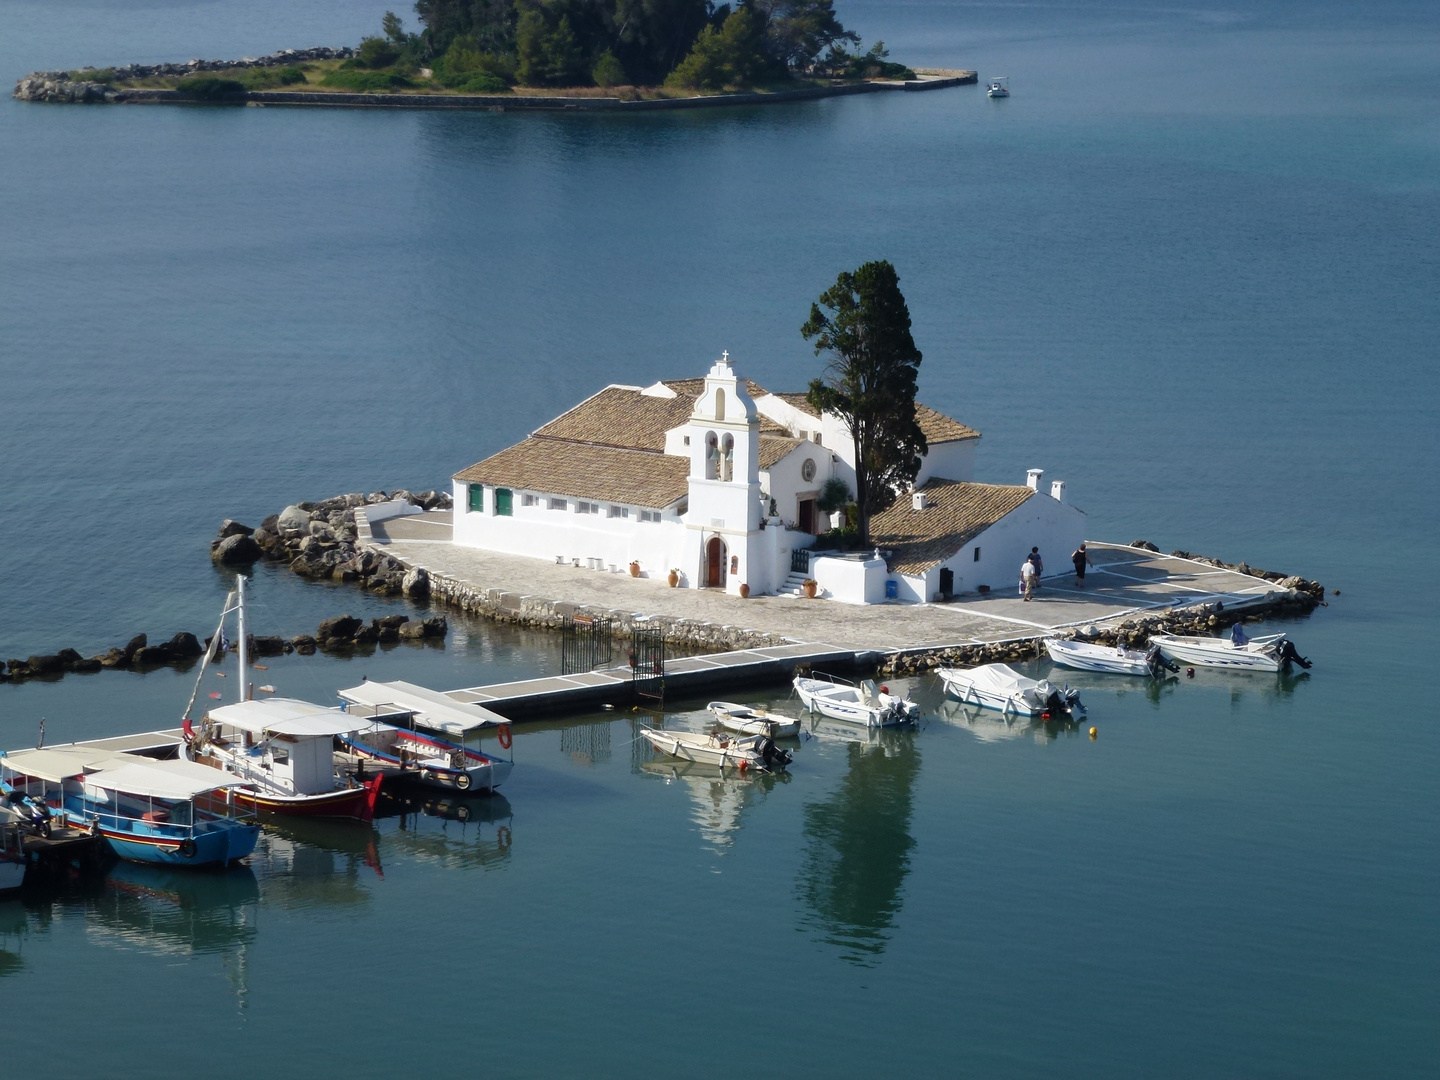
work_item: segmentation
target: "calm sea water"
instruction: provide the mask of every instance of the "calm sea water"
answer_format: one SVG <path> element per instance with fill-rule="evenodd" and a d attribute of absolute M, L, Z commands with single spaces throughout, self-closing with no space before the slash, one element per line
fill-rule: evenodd
<path fill-rule="evenodd" d="M 1317 577 L 1342 593 L 1293 631 L 1317 669 L 1299 681 L 1205 678 L 1149 693 L 1123 682 L 1086 684 L 1099 738 L 1005 727 L 937 712 L 920 730 L 869 747 L 822 739 L 804 744 L 788 781 L 732 783 L 659 769 L 633 743 L 635 717 L 610 714 L 521 730 L 506 799 L 466 807 L 467 822 L 419 813 L 374 826 L 269 833 L 250 870 L 201 878 L 124 868 L 89 892 L 0 909 L 0 973 L 17 1001 L 64 995 L 70 1020 L 37 1012 L 10 1041 L 12 1066 L 136 1076 L 402 1072 L 479 1066 L 496 1075 L 678 1075 L 1277 1076 L 1430 1075 L 1440 1049 L 1436 731 L 1416 657 L 1435 628 L 1426 574 L 1437 554 L 1436 344 L 1440 313 L 1440 20 L 1430 4 L 884 4 L 844 0 L 841 17 L 906 60 L 1010 75 L 1014 97 L 993 103 L 977 88 L 694 115 L 614 117 L 0 106 L 0 655 L 205 628 L 226 588 L 204 551 L 221 517 L 255 521 L 289 501 L 343 490 L 435 486 L 605 383 L 695 374 L 726 348 L 744 373 L 773 388 L 801 387 L 817 368 L 797 326 L 837 271 L 879 256 L 898 265 L 924 355 L 923 399 L 983 430 L 979 478 L 1015 482 L 1033 465 L 1066 479 L 1100 539 L 1153 541 Z M 384 3 L 11 1 L 4 9 L 0 73 L 354 41 L 378 23 Z M 320 700 L 362 675 L 452 686 L 556 670 L 549 638 L 459 621 L 444 649 L 403 647 L 353 659 L 275 660 L 267 677 L 285 692 Z M 0 746 L 29 745 L 41 716 L 53 741 L 172 723 L 191 677 L 166 671 L 0 687 Z M 342 609 L 370 616 L 397 605 L 262 569 L 253 587 L 258 628 L 291 635 Z"/>

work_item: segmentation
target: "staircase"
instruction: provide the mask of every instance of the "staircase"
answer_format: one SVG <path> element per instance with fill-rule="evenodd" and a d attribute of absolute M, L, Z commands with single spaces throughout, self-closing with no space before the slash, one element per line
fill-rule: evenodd
<path fill-rule="evenodd" d="M 777 590 L 775 595 L 783 597 L 803 597 L 803 582 L 808 578 L 806 574 L 792 571 Z"/>

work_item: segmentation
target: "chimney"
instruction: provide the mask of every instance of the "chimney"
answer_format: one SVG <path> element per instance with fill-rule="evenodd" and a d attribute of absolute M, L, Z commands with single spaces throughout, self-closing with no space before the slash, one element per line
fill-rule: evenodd
<path fill-rule="evenodd" d="M 1044 470 L 1032 468 L 1027 471 L 1027 485 L 1032 491 L 1039 492 Z"/>
<path fill-rule="evenodd" d="M 929 504 L 926 495 L 924 491 L 914 491 L 912 494 L 912 509 L 917 510 L 924 510 L 928 508 Z"/>
<path fill-rule="evenodd" d="M 1061 504 L 1066 504 L 1066 496 L 1065 492 L 1066 486 L 1064 480 L 1056 480 L 1051 483 L 1050 491 L 1051 497 Z"/>

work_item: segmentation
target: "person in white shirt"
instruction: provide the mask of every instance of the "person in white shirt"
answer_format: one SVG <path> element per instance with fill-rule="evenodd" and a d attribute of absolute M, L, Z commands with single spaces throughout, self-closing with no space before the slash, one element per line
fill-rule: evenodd
<path fill-rule="evenodd" d="M 1027 602 L 1031 600 L 1036 576 L 1036 566 L 1027 558 L 1020 569 L 1020 591 L 1023 598 Z"/>

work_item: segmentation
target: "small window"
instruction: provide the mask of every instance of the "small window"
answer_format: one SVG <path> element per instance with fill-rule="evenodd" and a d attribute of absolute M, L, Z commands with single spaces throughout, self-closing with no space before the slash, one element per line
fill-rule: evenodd
<path fill-rule="evenodd" d="M 530 493 L 524 493 L 521 498 L 522 506 L 531 507 L 538 505 L 538 497 Z"/>
<path fill-rule="evenodd" d="M 480 484 L 470 484 L 468 487 L 468 511 L 478 513 L 483 511 L 483 497 L 484 487 Z"/>
<path fill-rule="evenodd" d="M 510 489 L 498 488 L 494 490 L 494 512 L 496 516 L 512 516 L 513 493 Z"/>
<path fill-rule="evenodd" d="M 612 519 L 623 519 L 629 517 L 629 511 L 628 507 L 611 505 L 608 508 L 607 516 Z"/>
<path fill-rule="evenodd" d="M 585 501 L 578 501 L 576 507 L 576 512 L 580 514 L 594 515 L 598 515 L 600 511 L 600 506 L 596 503 Z"/>
<path fill-rule="evenodd" d="M 683 498 L 682 498 L 676 506 L 675 512 L 677 517 L 684 517 L 688 512 L 688 496 Z"/>
<path fill-rule="evenodd" d="M 642 522 L 659 522 L 661 519 L 661 512 L 643 509 L 639 511 L 639 520 Z"/>
<path fill-rule="evenodd" d="M 550 498 L 548 501 L 548 509 L 553 510 L 564 511 L 568 510 L 568 500 L 561 498 Z"/>
<path fill-rule="evenodd" d="M 687 435 L 683 437 L 683 444 L 688 447 L 691 443 L 690 436 Z"/>
<path fill-rule="evenodd" d="M 822 440 L 822 433 L 817 430 L 814 434 L 813 439 L 814 443 L 818 445 L 823 445 Z"/>
<path fill-rule="evenodd" d="M 978 545 L 973 548 L 973 561 L 978 562 L 981 558 L 981 549 Z"/>

